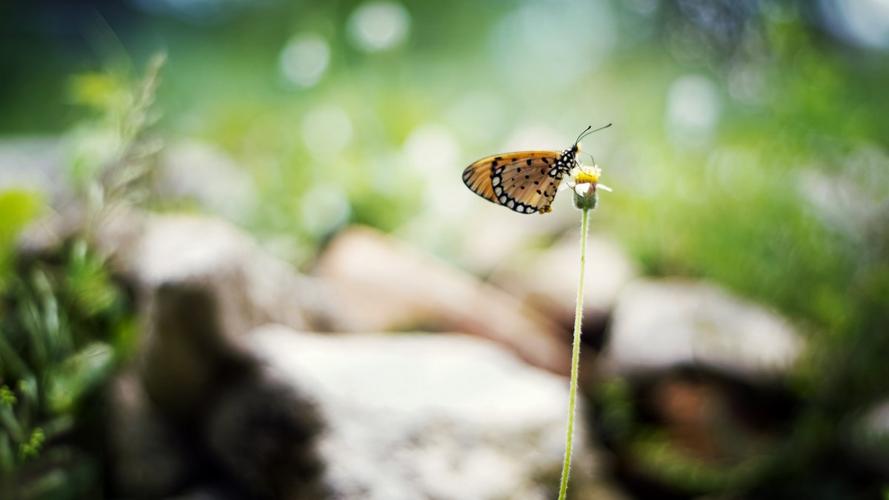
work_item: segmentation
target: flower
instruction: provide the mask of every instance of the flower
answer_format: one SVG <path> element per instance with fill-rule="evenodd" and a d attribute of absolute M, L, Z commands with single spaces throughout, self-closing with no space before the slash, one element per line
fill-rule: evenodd
<path fill-rule="evenodd" d="M 580 209 L 592 209 L 596 207 L 598 199 L 597 192 L 599 188 L 611 192 L 611 188 L 599 182 L 602 172 L 601 168 L 597 165 L 587 166 L 583 165 L 579 165 L 572 170 L 569 177 L 562 186 L 561 185 L 559 190 L 569 188 L 574 192 L 574 202 L 576 207 Z"/>

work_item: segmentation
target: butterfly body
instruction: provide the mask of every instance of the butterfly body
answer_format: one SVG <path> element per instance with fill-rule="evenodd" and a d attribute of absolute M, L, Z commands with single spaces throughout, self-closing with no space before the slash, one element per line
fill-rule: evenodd
<path fill-rule="evenodd" d="M 514 211 L 525 214 L 549 212 L 562 178 L 576 166 L 579 148 L 577 144 L 562 151 L 528 151 L 507 153 L 483 158 L 468 166 L 463 173 L 463 182 L 475 193 L 491 202 L 504 206 Z"/>

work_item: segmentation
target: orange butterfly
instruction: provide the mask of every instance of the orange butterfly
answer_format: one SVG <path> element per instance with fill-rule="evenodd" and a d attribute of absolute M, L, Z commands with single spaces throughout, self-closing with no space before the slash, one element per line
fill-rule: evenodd
<path fill-rule="evenodd" d="M 551 211 L 551 206 L 562 178 L 578 165 L 577 155 L 580 150 L 579 142 L 588 135 L 611 126 L 610 123 L 593 131 L 590 125 L 579 135 L 572 147 L 561 152 L 555 151 L 527 151 L 507 153 L 485 157 L 473 163 L 464 170 L 462 177 L 466 186 L 481 197 L 520 213 L 547 213 Z"/>

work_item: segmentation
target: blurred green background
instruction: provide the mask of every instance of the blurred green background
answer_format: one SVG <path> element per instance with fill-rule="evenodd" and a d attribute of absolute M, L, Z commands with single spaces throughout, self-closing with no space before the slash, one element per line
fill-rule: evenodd
<path fill-rule="evenodd" d="M 201 177 L 201 172 L 181 171 L 181 183 L 195 187 L 198 197 L 154 197 L 154 209 L 207 211 L 227 217 L 256 235 L 266 248 L 298 266 L 308 267 L 327 238 L 349 223 L 364 223 L 393 233 L 469 270 L 485 270 L 466 250 L 478 236 L 464 222 L 496 208 L 478 200 L 459 181 L 463 167 L 480 156 L 511 149 L 564 149 L 585 125 L 616 124 L 584 141 L 615 193 L 604 193 L 593 229 L 617 237 L 649 275 L 705 277 L 778 310 L 802 326 L 814 349 L 794 381 L 796 391 L 811 403 L 810 427 L 819 429 L 858 415 L 884 398 L 889 387 L 889 85 L 889 2 L 882 0 L 767 1 L 755 0 L 351 1 L 131 0 L 123 2 L 3 2 L 0 12 L 0 143 L 62 137 L 53 150 L 68 168 L 63 172 L 0 171 L 0 285 L 14 287 L 8 259 L 19 227 L 54 204 L 57 182 L 75 187 L 127 140 L 127 111 L 138 98 L 131 93 L 153 53 L 166 54 L 154 107 L 159 121 L 144 120 L 168 150 L 224 155 L 234 161 L 226 176 Z M 549 220 L 514 217 L 514 224 L 552 224 L 553 230 L 574 228 L 577 216 L 563 198 Z M 121 322 L 118 311 L 100 299 L 98 309 L 115 311 L 103 321 Z"/>

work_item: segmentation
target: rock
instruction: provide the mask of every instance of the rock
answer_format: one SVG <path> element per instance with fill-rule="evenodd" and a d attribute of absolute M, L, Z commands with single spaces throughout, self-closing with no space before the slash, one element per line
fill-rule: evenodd
<path fill-rule="evenodd" d="M 26 137 L 0 140 L 0 190 L 11 189 L 24 189 L 37 191 L 53 197 L 66 197 L 70 195 L 62 181 L 65 152 L 62 141 L 54 137 Z"/>
<path fill-rule="evenodd" d="M 463 264 L 475 274 L 486 275 L 517 253 L 527 249 L 537 243 L 541 238 L 550 239 L 561 230 L 574 224 L 579 218 L 571 217 L 580 213 L 570 207 L 562 207 L 545 216 L 521 216 L 505 208 L 474 200 L 478 206 L 471 210 L 470 215 L 459 221 L 459 233 L 463 236 L 457 240 L 457 252 Z"/>
<path fill-rule="evenodd" d="M 268 322 L 282 323 L 297 328 L 314 327 L 312 315 L 320 310 L 315 308 L 317 298 L 320 294 L 310 279 L 298 275 L 286 264 L 266 254 L 248 237 L 228 224 L 214 219 L 183 216 L 156 216 L 148 218 L 139 245 L 127 256 L 124 268 L 132 270 L 137 282 L 151 288 L 167 282 L 193 282 L 212 289 L 218 300 L 221 312 L 225 317 L 221 324 L 228 331 L 237 334 Z"/>
<path fill-rule="evenodd" d="M 250 236 L 228 223 L 216 218 L 188 215 L 151 215 L 119 205 L 104 210 L 87 233 L 94 249 L 108 259 L 113 273 L 138 294 L 138 303 L 146 304 L 158 288 L 170 283 L 193 284 L 211 291 L 223 317 L 219 323 L 227 336 L 236 336 L 264 323 L 280 323 L 299 329 L 329 329 L 333 309 L 323 286 L 316 280 L 298 273 L 289 265 L 263 251 Z M 67 241 L 84 232 L 85 221 L 81 211 L 48 217 L 32 224 L 20 238 L 20 254 L 27 256 L 52 255 Z"/>
<path fill-rule="evenodd" d="M 329 497 L 320 479 L 324 465 L 317 452 L 315 441 L 323 426 L 313 404 L 299 391 L 281 381 L 268 371 L 264 369 L 255 376 L 231 383 L 213 406 L 205 423 L 206 441 L 211 453 L 240 484 L 254 497 L 294 500 L 315 500 Z"/>
<path fill-rule="evenodd" d="M 751 382 L 748 377 L 741 378 L 703 365 L 686 365 L 645 372 L 635 372 L 630 376 L 613 378 L 601 384 L 597 402 L 599 439 L 607 443 L 612 454 L 615 474 L 630 493 L 639 498 L 685 498 L 718 495 L 735 491 L 738 471 L 765 466 L 787 450 L 785 437 L 796 431 L 803 406 L 799 397 L 790 390 L 789 385 L 776 380 Z"/>
<path fill-rule="evenodd" d="M 151 403 L 134 373 L 124 373 L 117 377 L 109 387 L 107 427 L 108 431 L 110 481 L 113 491 L 128 498 L 162 498 L 179 490 L 195 472 L 193 468 L 193 457 L 188 449 Z"/>
<path fill-rule="evenodd" d="M 233 488 L 228 484 L 218 484 L 210 483 L 195 486 L 180 494 L 173 496 L 165 497 L 165 500 L 244 500 L 250 497 L 246 494 Z"/>
<path fill-rule="evenodd" d="M 264 370 L 262 361 L 242 346 L 241 338 L 253 327 L 275 321 L 295 326 L 309 327 L 315 317 L 305 306 L 319 295 L 309 279 L 299 276 L 285 264 L 263 253 L 249 238 L 222 221 L 190 216 L 134 216 L 123 214 L 104 223 L 95 237 L 119 274 L 136 290 L 145 329 L 137 359 L 138 376 L 154 409 L 186 442 L 200 472 L 225 483 L 194 487 L 187 495 L 198 497 L 217 487 L 244 493 L 233 498 L 322 498 L 317 482 L 322 466 L 316 455 L 315 437 L 321 426 L 312 404 L 292 388 L 281 383 Z M 286 489 L 288 496 L 278 494 Z"/>
<path fill-rule="evenodd" d="M 580 249 L 577 232 L 572 232 L 544 251 L 531 253 L 527 252 L 507 261 L 495 270 L 490 280 L 561 322 L 569 325 L 573 323 L 577 287 Z M 638 275 L 638 271 L 633 263 L 616 242 L 604 236 L 593 234 L 588 238 L 584 298 L 584 320 L 606 316 L 610 313 L 623 287 Z"/>
<path fill-rule="evenodd" d="M 283 327 L 266 326 L 245 337 L 255 354 L 268 362 L 287 383 L 314 400 L 327 427 L 320 437 L 319 452 L 327 465 L 324 478 L 331 497 L 391 500 L 426 498 L 449 499 L 495 499 L 500 498 L 543 499 L 555 497 L 563 451 L 567 380 L 524 364 L 493 343 L 468 336 L 447 334 L 430 335 L 408 334 L 390 336 L 367 334 L 324 336 L 296 332 Z M 596 458 L 586 438 L 585 412 L 579 409 L 572 486 L 578 490 L 606 491 L 596 486 Z"/>
<path fill-rule="evenodd" d="M 315 438 L 322 427 L 314 405 L 293 387 L 283 384 L 268 373 L 259 358 L 242 346 L 241 339 L 226 332 L 222 323 L 227 317 L 220 312 L 215 291 L 200 283 L 167 282 L 157 288 L 149 300 L 146 339 L 140 354 L 139 374 L 146 393 L 157 410 L 180 434 L 189 437 L 189 442 L 199 457 L 212 457 L 202 468 L 209 469 L 221 468 L 217 475 L 232 482 L 233 486 L 245 491 L 245 498 L 287 498 L 292 500 L 322 498 L 317 481 L 323 464 L 317 459 Z"/>
<path fill-rule="evenodd" d="M 259 366 L 258 360 L 240 346 L 235 337 L 226 333 L 223 322 L 225 318 L 220 312 L 216 297 L 212 290 L 197 284 L 167 283 L 157 288 L 148 301 L 145 324 L 146 328 L 138 358 L 139 374 L 146 391 L 152 401 L 165 417 L 175 420 L 180 426 L 191 426 L 206 419 L 208 408 L 216 402 L 221 391 L 228 390 L 228 385 L 254 376 Z"/>
<path fill-rule="evenodd" d="M 886 481 L 889 480 L 889 400 L 884 399 L 868 408 L 858 417 L 853 419 L 852 431 L 846 433 L 845 443 L 850 455 L 849 462 L 854 464 L 854 469 L 869 471 Z"/>
<path fill-rule="evenodd" d="M 209 218 L 186 216 L 151 216 L 146 221 L 140 242 L 129 255 L 123 256 L 127 263 L 123 268 L 131 269 L 138 282 L 152 288 L 161 283 L 186 281 L 200 284 L 212 289 L 217 296 L 221 310 L 225 317 L 223 324 L 226 329 L 236 333 L 244 332 L 255 326 L 271 322 L 284 324 L 296 328 L 323 328 L 331 309 L 320 286 L 312 279 L 298 274 L 287 264 L 263 252 L 251 238 L 227 223 Z"/>
<path fill-rule="evenodd" d="M 560 374 L 567 374 L 570 356 L 566 335 L 559 326 L 514 298 L 470 275 L 375 231 L 364 228 L 351 228 L 337 237 L 323 254 L 317 267 L 317 275 L 328 285 L 338 305 L 335 328 L 341 331 L 386 331 L 414 329 L 463 332 L 488 338 L 507 346 L 528 362 Z"/>
<path fill-rule="evenodd" d="M 889 400 L 884 400 L 865 413 L 864 424 L 865 431 L 870 434 L 881 437 L 882 439 L 889 440 Z"/>
<path fill-rule="evenodd" d="M 256 190 L 252 179 L 247 172 L 223 151 L 210 144 L 193 141 L 180 141 L 166 147 L 161 155 L 158 168 L 156 184 L 157 190 L 164 199 L 173 200 L 186 198 L 194 200 L 209 212 L 220 214 L 231 220 L 240 221 L 256 207 Z"/>
<path fill-rule="evenodd" d="M 788 321 L 762 307 L 741 299 L 714 285 L 674 280 L 642 280 L 629 285 L 620 296 L 614 314 L 606 356 L 608 367 L 618 373 L 630 373 L 656 370 L 682 364 L 699 364 L 711 366 L 744 377 L 758 378 L 785 373 L 801 355 L 804 345 L 802 339 Z"/>

